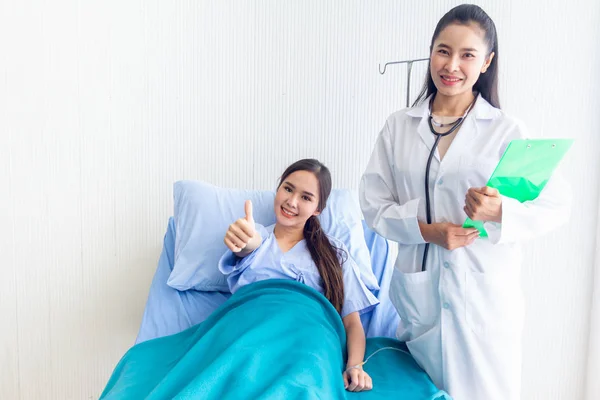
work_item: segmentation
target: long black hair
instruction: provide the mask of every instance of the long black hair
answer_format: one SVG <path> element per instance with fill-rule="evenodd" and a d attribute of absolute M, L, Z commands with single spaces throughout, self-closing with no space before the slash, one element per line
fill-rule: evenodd
<path fill-rule="evenodd" d="M 303 232 L 307 247 L 316 266 L 323 282 L 324 294 L 339 313 L 341 313 L 344 301 L 344 293 L 342 269 L 341 265 L 345 260 L 346 254 L 339 249 L 333 246 L 324 232 L 318 219 L 316 216 L 311 216 L 306 222 Z M 294 163 L 287 168 L 282 175 L 279 182 L 278 189 L 288 176 L 297 171 L 307 171 L 313 173 L 317 179 L 319 186 L 319 198 L 317 210 L 322 212 L 325 207 L 332 188 L 332 181 L 330 172 L 328 168 L 316 159 L 303 159 Z"/>
<path fill-rule="evenodd" d="M 464 4 L 453 8 L 440 19 L 433 34 L 430 46 L 430 55 L 433 49 L 433 44 L 443 29 L 452 24 L 468 25 L 475 22 L 485 33 L 485 39 L 488 49 L 487 57 L 494 52 L 494 57 L 486 72 L 481 74 L 472 89 L 477 92 L 494 107 L 500 108 L 500 103 L 498 91 L 498 39 L 495 24 L 485 11 L 478 6 L 470 4 Z M 414 103 L 413 107 L 419 104 L 431 95 L 437 93 L 437 89 L 431 76 L 430 67 L 431 61 L 428 62 L 428 73 L 421 91 Z"/>

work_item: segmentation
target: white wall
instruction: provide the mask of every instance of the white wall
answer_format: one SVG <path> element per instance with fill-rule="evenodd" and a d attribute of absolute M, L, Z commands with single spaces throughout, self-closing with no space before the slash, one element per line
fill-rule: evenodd
<path fill-rule="evenodd" d="M 171 184 L 178 179 L 203 179 L 219 185 L 263 189 L 272 188 L 283 167 L 302 156 L 318 157 L 332 168 L 337 187 L 356 188 L 378 132 L 388 114 L 404 105 L 404 67 L 392 66 L 383 77 L 377 71 L 380 62 L 424 56 L 436 21 L 457 1 L 177 1 L 0 1 L 0 381 L 0 399 L 96 399 L 116 362 L 134 341 L 172 205 Z M 500 33 L 501 89 L 503 107 L 544 137 L 565 136 L 578 139 L 564 166 L 578 199 L 570 226 L 535 243 L 528 251 L 524 282 L 530 314 L 525 333 L 524 399 L 580 399 L 583 395 L 600 174 L 599 73 L 600 2 L 575 0 L 566 8 L 564 1 L 552 0 L 537 5 L 479 0 L 496 22 Z"/>

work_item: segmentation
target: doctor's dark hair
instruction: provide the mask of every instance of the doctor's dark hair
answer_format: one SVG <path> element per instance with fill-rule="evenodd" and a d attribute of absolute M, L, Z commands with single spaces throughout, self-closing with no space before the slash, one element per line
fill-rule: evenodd
<path fill-rule="evenodd" d="M 342 269 L 341 264 L 346 261 L 347 256 L 346 252 L 332 245 L 322 228 L 319 219 L 315 216 L 311 216 L 306 222 L 303 232 L 307 247 L 323 281 L 324 295 L 340 314 L 344 301 L 344 291 Z M 278 185 L 278 189 L 289 175 L 298 171 L 307 171 L 313 173 L 317 179 L 319 186 L 319 196 L 317 210 L 323 212 L 332 188 L 332 181 L 329 169 L 316 159 L 302 159 L 289 166 L 282 175 Z"/>
<path fill-rule="evenodd" d="M 430 59 L 433 48 L 433 44 L 441 32 L 448 26 L 453 24 L 466 25 L 476 23 L 485 33 L 485 38 L 488 48 L 487 57 L 493 52 L 495 55 L 491 63 L 486 72 L 481 74 L 472 89 L 477 92 L 494 107 L 500 108 L 500 103 L 498 91 L 498 39 L 495 24 L 485 11 L 478 6 L 470 4 L 463 4 L 452 9 L 441 18 L 437 25 L 431 40 L 430 49 Z M 429 60 L 427 72 L 428 71 L 423 88 L 413 105 L 413 107 L 423 102 L 427 97 L 438 92 L 431 76 L 430 66 L 431 62 Z"/>

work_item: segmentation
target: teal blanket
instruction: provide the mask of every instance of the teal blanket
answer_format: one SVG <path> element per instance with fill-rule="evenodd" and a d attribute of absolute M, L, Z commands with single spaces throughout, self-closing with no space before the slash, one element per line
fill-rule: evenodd
<path fill-rule="evenodd" d="M 205 321 L 180 333 L 144 342 L 132 347 L 122 358 L 113 372 L 100 398 L 105 399 L 249 399 L 381 399 L 429 400 L 450 398 L 435 387 L 426 374 L 420 369 L 401 343 L 390 338 L 374 338 L 367 341 L 367 356 L 380 348 L 391 347 L 400 351 L 389 349 L 378 352 L 364 367 L 373 379 L 374 388 L 371 392 L 350 393 L 345 391 L 342 375 L 346 350 L 346 336 L 340 316 L 324 296 L 304 284 L 285 280 L 265 280 L 243 287 Z"/>

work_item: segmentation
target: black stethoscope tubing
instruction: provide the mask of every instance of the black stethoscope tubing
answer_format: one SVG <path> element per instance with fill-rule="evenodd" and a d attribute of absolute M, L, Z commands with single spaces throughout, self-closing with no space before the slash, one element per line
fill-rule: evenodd
<path fill-rule="evenodd" d="M 456 131 L 463 123 L 474 101 L 469 107 L 464 115 L 456 121 L 450 130 L 444 133 L 440 133 L 435 130 L 432 123 L 433 117 L 430 112 L 428 123 L 431 133 L 435 135 L 436 137 L 435 141 L 432 147 L 427 161 L 425 177 L 426 210 L 426 214 L 427 224 L 432 224 L 431 217 L 430 192 L 429 175 L 431 163 L 439 142 L 441 138 L 449 135 Z M 425 244 L 421 271 L 425 271 L 428 252 L 430 243 Z"/>

